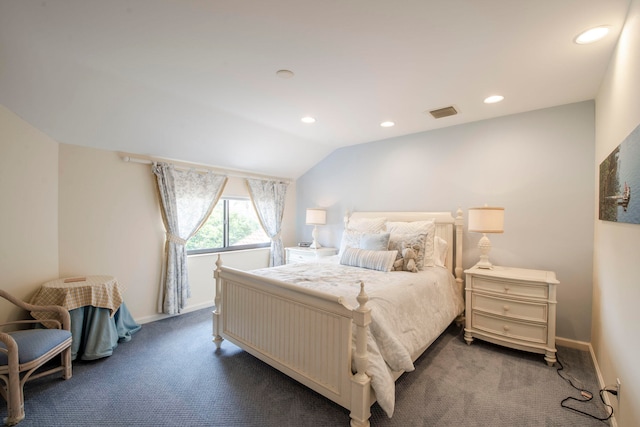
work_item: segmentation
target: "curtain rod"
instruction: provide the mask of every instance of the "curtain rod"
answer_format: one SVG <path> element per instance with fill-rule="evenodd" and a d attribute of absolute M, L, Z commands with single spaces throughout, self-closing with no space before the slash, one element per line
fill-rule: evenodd
<path fill-rule="evenodd" d="M 235 170 L 218 167 L 209 166 L 204 164 L 193 163 L 155 157 L 138 155 L 129 153 L 119 152 L 119 154 L 123 161 L 132 163 L 147 164 L 149 165 L 155 162 L 163 162 L 173 164 L 177 169 L 184 170 L 195 170 L 201 172 L 208 172 L 210 171 L 220 173 L 228 176 L 242 178 L 267 179 L 280 181 L 288 183 L 292 181 L 292 179 L 258 174 L 239 170 Z"/>

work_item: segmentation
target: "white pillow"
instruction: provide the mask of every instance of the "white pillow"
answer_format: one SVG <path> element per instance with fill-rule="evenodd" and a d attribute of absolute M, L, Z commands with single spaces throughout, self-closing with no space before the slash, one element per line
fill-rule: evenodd
<path fill-rule="evenodd" d="M 390 271 L 397 256 L 397 251 L 378 251 L 347 247 L 342 255 L 340 259 L 340 264 L 376 270 L 387 272 Z"/>
<path fill-rule="evenodd" d="M 445 267 L 446 260 L 448 247 L 448 244 L 446 240 L 438 236 L 436 236 L 434 240 L 434 265 L 436 266 Z"/>
<path fill-rule="evenodd" d="M 386 220 L 383 216 L 376 218 L 357 218 L 349 219 L 343 232 L 339 251 L 339 255 L 342 255 L 347 246 L 356 248 L 360 247 L 360 239 L 363 234 L 374 234 L 383 232 Z"/>
<path fill-rule="evenodd" d="M 361 237 L 364 233 L 356 231 L 350 230 L 344 230 L 342 235 L 339 252 L 339 256 L 343 254 L 347 247 L 358 248 L 360 244 Z"/>
<path fill-rule="evenodd" d="M 409 234 L 426 234 L 422 254 L 420 263 L 418 263 L 418 269 L 421 270 L 426 266 L 435 266 L 434 253 L 434 248 L 435 226 L 434 220 L 423 220 L 425 221 L 401 222 L 387 222 L 386 227 L 387 231 L 393 234 L 395 233 L 408 235 Z"/>
<path fill-rule="evenodd" d="M 435 227 L 434 220 L 425 220 L 423 221 L 401 222 L 386 222 L 386 231 L 393 233 L 402 234 L 413 234 L 428 233 L 431 228 Z"/>
<path fill-rule="evenodd" d="M 385 221 L 386 223 L 386 218 L 382 217 L 376 218 L 350 218 L 347 223 L 346 228 L 349 230 L 355 231 L 363 233 L 378 233 L 384 231 Z"/>

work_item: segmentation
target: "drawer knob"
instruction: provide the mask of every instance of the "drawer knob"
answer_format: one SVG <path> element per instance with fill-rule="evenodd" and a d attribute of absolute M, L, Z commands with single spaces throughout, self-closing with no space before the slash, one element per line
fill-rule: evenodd
<path fill-rule="evenodd" d="M 510 328 L 508 325 L 504 325 L 503 328 L 504 331 L 507 332 L 511 329 Z"/>
<path fill-rule="evenodd" d="M 506 312 L 510 310 L 510 307 L 508 305 L 504 305 L 503 308 L 504 311 Z"/>

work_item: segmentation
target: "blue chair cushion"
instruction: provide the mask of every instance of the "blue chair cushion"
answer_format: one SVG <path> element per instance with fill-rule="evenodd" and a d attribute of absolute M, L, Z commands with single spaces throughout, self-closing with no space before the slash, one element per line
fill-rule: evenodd
<path fill-rule="evenodd" d="M 16 342 L 18 347 L 19 359 L 20 364 L 28 363 L 40 357 L 72 336 L 70 331 L 55 329 L 32 329 L 13 332 L 9 333 Z M 0 352 L 0 365 L 8 365 L 8 355 L 4 352 Z M 5 343 L 0 342 L 0 348 L 6 349 Z"/>

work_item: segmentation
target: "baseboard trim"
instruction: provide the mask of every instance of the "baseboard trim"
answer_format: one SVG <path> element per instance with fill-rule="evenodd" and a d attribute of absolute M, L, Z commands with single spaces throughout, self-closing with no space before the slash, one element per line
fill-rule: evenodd
<path fill-rule="evenodd" d="M 589 342 L 589 350 L 596 372 L 600 388 L 600 389 L 604 389 L 606 385 L 596 357 L 593 348 Z M 614 408 L 618 406 L 616 401 L 615 403 L 611 400 L 611 396 L 608 392 L 603 394 L 603 399 L 607 405 L 609 405 Z M 609 419 L 611 427 L 618 427 L 617 422 L 615 418 L 615 410 L 613 416 Z"/>
<path fill-rule="evenodd" d="M 556 337 L 556 343 L 558 346 L 562 346 L 583 351 L 590 351 L 591 347 L 590 343 L 587 342 L 574 340 L 566 338 Z"/>
<path fill-rule="evenodd" d="M 186 307 L 180 314 L 171 315 L 158 313 L 153 315 L 143 317 L 139 319 L 135 319 L 137 323 L 142 324 L 149 323 L 155 321 L 177 316 L 202 309 L 212 307 L 215 305 L 211 302 L 206 302 L 199 304 L 195 305 Z"/>
<path fill-rule="evenodd" d="M 598 382 L 600 389 L 603 389 L 606 385 L 592 346 L 590 342 L 579 341 L 560 337 L 556 337 L 556 345 L 589 352 L 591 358 L 595 368 Z M 605 403 L 613 407 L 616 407 L 610 398 L 612 396 L 608 393 L 604 393 L 603 396 Z M 615 411 L 614 414 L 610 419 L 610 427 L 618 427 L 615 417 Z"/>

